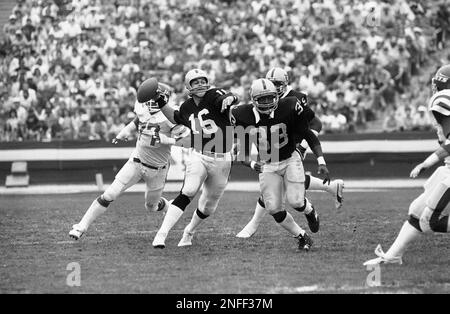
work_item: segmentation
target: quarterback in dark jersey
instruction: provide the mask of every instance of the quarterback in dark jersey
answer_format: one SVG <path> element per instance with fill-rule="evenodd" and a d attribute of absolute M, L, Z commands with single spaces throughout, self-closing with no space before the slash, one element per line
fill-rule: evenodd
<path fill-rule="evenodd" d="M 194 213 L 191 221 L 186 227 L 178 246 L 187 246 L 192 245 L 192 239 L 196 228 L 205 218 L 214 213 L 227 184 L 232 163 L 233 130 L 229 118 L 229 107 L 239 101 L 235 95 L 219 88 L 211 88 L 207 74 L 199 69 L 193 69 L 185 75 L 185 84 L 190 96 L 177 110 L 167 105 L 164 101 L 160 103 L 161 110 L 171 122 L 187 126 L 191 132 L 191 144 L 192 152 L 187 162 L 184 182 L 181 192 L 170 204 L 162 224 L 154 239 L 153 244 L 154 248 L 164 248 L 166 238 L 168 233 L 179 219 L 188 205 L 203 185 L 202 192 L 198 202 L 198 208 Z"/>
<path fill-rule="evenodd" d="M 289 82 L 289 78 L 287 72 L 283 69 L 278 67 L 274 67 L 267 72 L 266 79 L 270 80 L 276 87 L 279 98 L 283 99 L 287 97 L 293 97 L 297 98 L 303 108 L 309 108 L 304 110 L 305 119 L 309 122 L 310 128 L 317 137 L 322 128 L 322 124 L 320 120 L 310 108 L 308 105 L 308 101 L 307 94 L 305 93 L 293 90 L 288 84 Z M 322 179 L 306 174 L 305 175 L 305 190 L 319 190 L 327 192 L 335 199 L 335 208 L 338 209 L 342 207 L 343 201 L 343 197 L 344 181 L 340 179 L 333 180 L 328 184 L 324 184 Z M 258 200 L 255 207 L 254 214 L 251 219 L 247 224 L 236 236 L 240 238 L 250 238 L 256 231 L 265 214 L 265 207 L 262 195 Z M 306 155 L 306 151 L 308 147 L 306 140 L 304 140 L 300 143 L 297 143 L 297 149 L 301 155 L 302 159 L 304 159 Z"/>
<path fill-rule="evenodd" d="M 300 155 L 296 150 L 296 143 L 305 138 L 319 160 L 319 171 L 328 174 L 319 140 L 309 127 L 307 108 L 303 107 L 298 99 L 291 97 L 279 99 L 274 83 L 266 79 L 257 79 L 252 84 L 250 93 L 253 104 L 237 106 L 233 107 L 230 114 L 231 121 L 235 126 L 235 134 L 244 134 L 245 138 L 238 137 L 247 156 L 251 145 L 255 144 L 257 148 L 259 161 L 264 164 L 259 175 L 260 187 L 265 203 L 267 211 L 274 217 L 275 221 L 295 236 L 298 240 L 300 249 L 309 250 L 312 244 L 312 240 L 300 226 L 294 221 L 292 216 L 283 209 L 283 204 L 284 191 L 289 204 L 298 211 L 305 212 L 311 229 L 318 229 L 319 220 L 310 202 L 305 199 L 305 176 L 302 161 Z M 246 130 L 242 132 L 239 127 Z"/>

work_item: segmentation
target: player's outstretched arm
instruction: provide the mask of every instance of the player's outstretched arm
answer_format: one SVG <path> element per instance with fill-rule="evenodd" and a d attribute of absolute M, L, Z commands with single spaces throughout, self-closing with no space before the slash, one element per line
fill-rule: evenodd
<path fill-rule="evenodd" d="M 129 136 L 134 132 L 137 130 L 137 125 L 138 121 L 136 117 L 135 119 L 123 128 L 112 141 L 113 144 L 117 144 L 120 141 L 127 141 Z"/>
<path fill-rule="evenodd" d="M 322 123 L 320 119 L 315 116 L 314 117 L 311 121 L 309 121 L 311 131 L 318 137 L 319 134 L 322 129 Z M 301 155 L 303 161 L 306 157 L 306 153 L 307 149 L 309 146 L 306 140 L 304 139 L 299 143 L 297 144 L 297 148 Z"/>
<path fill-rule="evenodd" d="M 418 165 L 411 171 L 410 176 L 412 178 L 416 178 L 421 172 L 430 167 L 431 167 L 448 156 L 450 156 L 450 144 L 447 144 L 440 147 L 423 161 L 423 162 Z"/>

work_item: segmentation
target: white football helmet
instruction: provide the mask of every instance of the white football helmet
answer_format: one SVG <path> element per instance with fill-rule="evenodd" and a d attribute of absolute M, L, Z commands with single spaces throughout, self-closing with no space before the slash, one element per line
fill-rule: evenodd
<path fill-rule="evenodd" d="M 279 97 L 275 86 L 270 80 L 266 79 L 258 79 L 253 81 L 250 90 L 250 97 L 254 106 L 259 113 L 265 114 L 269 114 L 275 110 L 278 106 Z"/>
<path fill-rule="evenodd" d="M 185 86 L 187 90 L 188 90 L 190 95 L 195 95 L 199 97 L 203 97 L 206 92 L 206 91 L 210 89 L 210 84 L 209 79 L 206 72 L 200 69 L 193 69 L 189 71 L 188 71 L 185 76 Z M 203 78 L 206 80 L 206 84 L 201 85 L 194 88 L 191 86 L 191 82 L 196 79 L 198 79 L 199 78 Z"/>
<path fill-rule="evenodd" d="M 277 92 L 280 98 L 285 92 L 286 92 L 289 81 L 288 73 L 283 69 L 279 67 L 274 67 L 268 71 L 266 75 L 266 79 L 270 80 L 275 86 L 277 90 Z"/>
<path fill-rule="evenodd" d="M 161 110 L 155 100 L 157 98 L 160 91 L 160 83 L 154 78 L 149 78 L 140 84 L 137 90 L 137 102 L 147 107 L 150 113 L 155 113 Z"/>

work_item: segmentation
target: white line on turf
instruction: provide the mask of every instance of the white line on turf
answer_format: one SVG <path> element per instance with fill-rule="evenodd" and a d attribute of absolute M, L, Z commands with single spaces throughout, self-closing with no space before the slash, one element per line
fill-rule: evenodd
<path fill-rule="evenodd" d="M 19 188 L 10 188 L 0 187 L 0 195 L 18 195 L 49 194 L 70 194 L 94 192 L 99 193 L 103 192 L 109 185 L 105 184 L 100 191 L 96 185 L 78 184 L 61 184 L 59 185 L 42 185 Z M 345 180 L 345 186 L 344 193 L 365 192 L 376 192 L 389 191 L 398 188 L 419 188 L 423 186 L 425 179 L 414 180 L 406 179 L 387 179 L 385 180 Z M 243 182 L 230 182 L 227 186 L 226 191 L 233 192 L 259 192 L 259 183 L 255 181 L 247 181 Z M 179 192 L 182 186 L 182 182 L 167 182 L 165 186 L 164 192 Z M 145 192 L 145 184 L 140 183 L 128 189 L 126 192 Z"/>

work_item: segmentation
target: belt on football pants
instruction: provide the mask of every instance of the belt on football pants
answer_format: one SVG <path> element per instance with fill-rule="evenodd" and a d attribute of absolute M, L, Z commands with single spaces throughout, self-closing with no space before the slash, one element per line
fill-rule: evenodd
<path fill-rule="evenodd" d="M 146 167 L 151 169 L 158 170 L 165 169 L 167 165 L 165 165 L 161 167 L 157 167 L 147 164 L 143 162 L 138 158 L 133 158 L 133 161 L 137 163 L 139 163 Z"/>
<path fill-rule="evenodd" d="M 224 159 L 230 156 L 230 152 L 224 153 L 218 153 L 207 151 L 203 151 L 195 150 L 196 153 L 202 154 L 209 157 L 216 158 L 222 158 Z"/>

